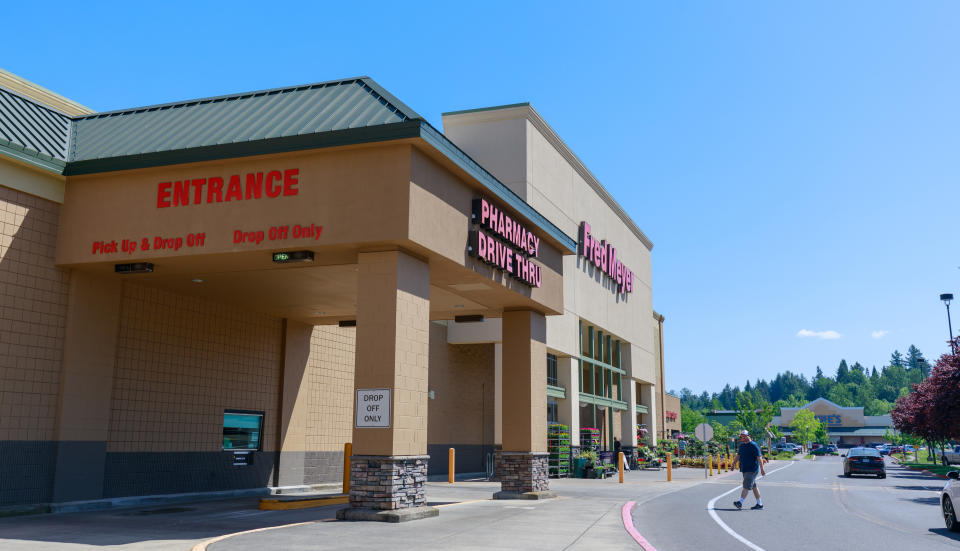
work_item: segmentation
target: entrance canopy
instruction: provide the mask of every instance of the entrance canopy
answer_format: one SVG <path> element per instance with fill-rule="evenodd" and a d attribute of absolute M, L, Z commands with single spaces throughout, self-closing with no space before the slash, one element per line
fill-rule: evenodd
<path fill-rule="evenodd" d="M 72 139 L 63 170 L 67 183 L 56 256 L 59 266 L 106 273 L 188 294 L 246 305 L 257 310 L 314 324 L 331 323 L 356 318 L 358 254 L 399 249 L 430 263 L 430 318 L 449 319 L 462 315 L 499 316 L 505 310 L 524 308 L 547 314 L 562 313 L 562 256 L 575 253 L 575 242 L 468 157 L 416 113 L 366 77 L 105 113 L 70 119 Z"/>

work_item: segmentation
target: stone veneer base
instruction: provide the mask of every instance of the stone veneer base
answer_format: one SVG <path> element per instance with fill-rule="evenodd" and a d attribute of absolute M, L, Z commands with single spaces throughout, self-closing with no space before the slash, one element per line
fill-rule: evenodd
<path fill-rule="evenodd" d="M 439 516 L 439 510 L 434 507 L 424 506 L 419 506 L 402 509 L 389 510 L 349 507 L 339 509 L 336 514 L 337 520 L 360 521 L 374 521 L 396 523 L 435 517 Z"/>
<path fill-rule="evenodd" d="M 425 492 L 429 456 L 385 456 L 353 455 L 351 459 L 351 471 L 350 504 L 352 508 L 385 511 L 394 511 L 425 506 L 426 501 Z"/>
<path fill-rule="evenodd" d="M 520 452 L 500 451 L 500 474 L 501 491 L 504 495 L 511 494 L 523 494 L 549 491 L 548 460 L 549 454 L 538 452 Z"/>

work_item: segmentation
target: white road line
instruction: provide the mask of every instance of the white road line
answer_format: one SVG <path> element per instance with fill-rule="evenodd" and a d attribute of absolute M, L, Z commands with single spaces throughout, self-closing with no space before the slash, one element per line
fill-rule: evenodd
<path fill-rule="evenodd" d="M 720 519 L 715 510 L 714 506 L 717 500 L 735 491 L 739 490 L 742 486 L 739 485 L 713 498 L 707 505 L 708 512 L 713 520 L 726 532 L 739 541 L 755 551 L 765 551 L 764 549 L 751 542 L 733 530 L 725 523 Z M 770 472 L 763 478 L 793 465 L 796 462 L 792 461 L 788 464 Z"/>

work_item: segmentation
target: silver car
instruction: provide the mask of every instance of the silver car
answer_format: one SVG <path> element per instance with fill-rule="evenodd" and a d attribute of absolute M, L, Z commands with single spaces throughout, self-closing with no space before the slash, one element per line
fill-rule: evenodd
<path fill-rule="evenodd" d="M 960 505 L 960 471 L 952 471 L 947 474 L 948 480 L 941 493 L 941 503 L 944 520 L 947 529 L 954 532 L 960 532 L 960 523 L 957 516 L 957 506 Z"/>

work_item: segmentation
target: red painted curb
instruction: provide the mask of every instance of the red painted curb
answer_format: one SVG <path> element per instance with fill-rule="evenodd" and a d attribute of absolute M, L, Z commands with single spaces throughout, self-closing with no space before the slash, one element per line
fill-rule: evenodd
<path fill-rule="evenodd" d="M 656 551 L 656 548 L 651 545 L 636 529 L 632 521 L 631 512 L 636 503 L 637 502 L 631 501 L 624 504 L 621 511 L 623 524 L 625 529 L 638 544 L 646 551 Z"/>

